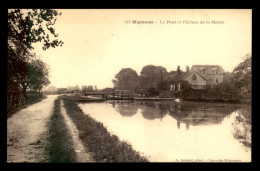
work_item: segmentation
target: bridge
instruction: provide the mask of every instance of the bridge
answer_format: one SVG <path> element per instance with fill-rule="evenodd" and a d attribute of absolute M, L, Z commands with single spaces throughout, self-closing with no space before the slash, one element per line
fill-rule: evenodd
<path fill-rule="evenodd" d="M 98 96 L 96 95 L 101 96 L 103 97 L 101 98 L 104 98 L 108 100 L 129 100 L 134 98 L 128 95 L 119 95 L 118 92 L 120 91 L 112 92 L 98 91 L 94 91 L 92 92 L 86 92 L 85 94 L 86 96 L 91 95 L 89 96 L 93 95 Z"/>
<path fill-rule="evenodd" d="M 94 91 L 92 92 L 87 92 L 86 95 L 105 95 L 107 93 L 103 91 Z"/>

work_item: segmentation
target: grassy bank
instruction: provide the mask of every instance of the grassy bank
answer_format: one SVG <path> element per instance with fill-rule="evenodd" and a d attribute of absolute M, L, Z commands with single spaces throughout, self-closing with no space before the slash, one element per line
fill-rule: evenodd
<path fill-rule="evenodd" d="M 49 145 L 47 151 L 49 155 L 49 162 L 56 163 L 70 163 L 75 162 L 75 156 L 76 156 L 75 152 L 73 148 L 73 143 L 69 133 L 69 131 L 63 118 L 60 112 L 60 99 L 56 99 L 54 102 L 54 107 L 53 114 L 50 121 L 49 126 L 49 139 L 48 137 Z"/>
<path fill-rule="evenodd" d="M 109 133 L 102 123 L 96 121 L 87 115 L 85 115 L 81 109 L 77 105 L 75 101 L 67 100 L 69 99 L 64 99 L 64 105 L 68 115 L 69 115 L 75 124 L 79 132 L 79 136 L 82 141 L 87 148 L 93 155 L 94 160 L 97 162 L 148 162 L 148 160 L 140 155 L 139 153 L 132 148 L 133 147 L 125 142 L 119 141 L 118 137 Z"/>

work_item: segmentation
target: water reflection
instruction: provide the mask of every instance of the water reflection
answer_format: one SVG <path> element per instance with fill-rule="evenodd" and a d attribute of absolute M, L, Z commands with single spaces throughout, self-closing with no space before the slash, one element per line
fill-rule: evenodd
<path fill-rule="evenodd" d="M 233 125 L 233 136 L 247 148 L 251 148 L 251 112 L 250 108 L 242 108 L 237 111 L 238 113 L 238 114 L 235 118 Z"/>
<path fill-rule="evenodd" d="M 155 102 L 143 102 L 142 104 L 142 108 L 141 112 L 143 117 L 150 120 L 159 119 L 163 120 L 162 119 L 167 113 L 167 108 L 165 108 L 163 104 L 155 104 Z"/>
<path fill-rule="evenodd" d="M 228 106 L 216 105 L 211 106 L 209 105 L 205 106 L 195 105 L 191 103 L 184 103 L 162 102 L 139 102 L 117 101 L 111 101 L 107 103 L 112 104 L 113 108 L 123 116 L 131 117 L 137 113 L 138 109 L 140 109 L 142 114 L 143 118 L 150 120 L 158 119 L 162 120 L 167 114 L 177 120 L 177 126 L 180 130 L 181 123 L 185 124 L 188 131 L 190 124 L 193 126 L 196 126 L 208 124 L 221 124 L 222 120 L 227 116 L 236 110 L 238 108 Z"/>
<path fill-rule="evenodd" d="M 140 102 L 118 101 L 111 101 L 107 103 L 112 104 L 113 108 L 123 116 L 131 117 L 137 113 L 139 108 L 141 111 L 142 117 L 149 120 L 160 119 L 160 122 L 167 114 L 173 118 L 177 121 L 177 128 L 180 129 L 182 124 L 188 131 L 191 125 L 193 126 L 208 125 L 221 124 L 225 117 L 229 118 L 231 113 L 236 111 L 240 114 L 234 119 L 234 123 L 232 123 L 233 129 L 233 136 L 243 144 L 247 147 L 251 147 L 251 111 L 249 107 L 243 108 L 238 108 L 234 106 L 230 105 L 216 104 L 210 104 L 208 103 L 204 105 L 199 103 L 188 103 L 158 102 L 151 101 L 145 102 Z"/>
<path fill-rule="evenodd" d="M 103 123 L 110 132 L 117 135 L 120 139 L 129 142 L 137 150 L 149 156 L 151 161 L 169 161 L 173 162 L 177 159 L 199 158 L 208 159 L 237 159 L 243 161 L 250 161 L 251 133 L 251 122 L 248 122 L 248 118 L 251 118 L 251 112 L 246 108 L 241 108 L 241 106 L 209 103 L 204 104 L 202 103 L 184 102 L 180 103 L 170 102 L 159 102 L 151 101 L 143 102 L 109 101 L 108 102 L 95 104 L 80 104 L 79 107 L 87 114 L 99 121 Z M 243 145 L 248 148 L 247 151 L 241 147 Z"/>
<path fill-rule="evenodd" d="M 129 102 L 118 101 L 116 105 L 116 102 L 114 102 L 116 101 L 112 102 L 113 108 L 123 116 L 131 117 L 132 116 L 136 114 L 139 107 L 138 105 L 134 104 L 129 105 Z"/>

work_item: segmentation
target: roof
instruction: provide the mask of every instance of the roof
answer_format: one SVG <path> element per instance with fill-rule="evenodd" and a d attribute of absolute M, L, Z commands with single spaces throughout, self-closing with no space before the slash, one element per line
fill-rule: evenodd
<path fill-rule="evenodd" d="M 114 89 L 114 88 L 104 88 L 103 91 L 115 90 Z"/>
<path fill-rule="evenodd" d="M 196 72 L 196 73 L 204 79 L 208 81 L 211 76 L 209 76 L 215 74 L 215 72 L 213 71 L 218 70 L 219 72 L 219 74 L 224 74 L 224 71 L 221 66 L 217 65 L 192 65 L 192 66 L 189 72 L 185 72 L 181 71 L 178 73 L 178 71 L 172 71 L 162 76 L 165 81 L 172 82 L 182 80 L 192 73 Z M 202 71 L 204 70 L 204 75 L 202 75 Z"/>
<path fill-rule="evenodd" d="M 188 73 L 183 77 L 181 78 L 184 79 L 191 74 L 195 72 L 196 73 L 203 78 L 203 79 L 208 80 L 208 79 L 204 77 L 204 76 L 197 72 L 198 71 L 192 70 L 194 71 L 191 71 Z"/>
<path fill-rule="evenodd" d="M 171 72 L 164 76 L 164 80 L 169 81 L 178 81 L 182 79 L 183 77 L 187 75 L 187 72 L 182 72 L 182 70 L 179 74 L 177 71 L 171 71 Z"/>
<path fill-rule="evenodd" d="M 215 70 L 219 70 L 219 74 L 223 74 L 224 72 L 223 68 L 221 66 L 217 65 L 193 65 L 191 68 L 191 70 L 197 70 L 195 71 L 201 72 L 203 70 L 205 71 L 205 75 L 215 74 L 214 73 Z"/>
<path fill-rule="evenodd" d="M 176 77 L 177 73 L 177 71 L 171 71 L 171 72 L 163 76 L 163 79 L 168 81 L 172 80 Z"/>

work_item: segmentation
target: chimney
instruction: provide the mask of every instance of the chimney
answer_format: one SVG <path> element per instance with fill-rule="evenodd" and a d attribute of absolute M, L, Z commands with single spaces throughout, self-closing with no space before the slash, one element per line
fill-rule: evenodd
<path fill-rule="evenodd" d="M 189 66 L 186 66 L 186 71 L 188 74 L 189 70 Z"/>
<path fill-rule="evenodd" d="M 177 72 L 180 73 L 180 66 L 177 67 Z"/>

